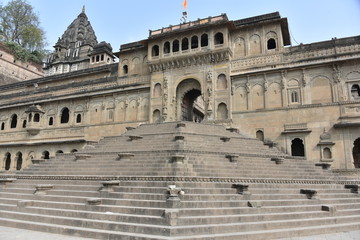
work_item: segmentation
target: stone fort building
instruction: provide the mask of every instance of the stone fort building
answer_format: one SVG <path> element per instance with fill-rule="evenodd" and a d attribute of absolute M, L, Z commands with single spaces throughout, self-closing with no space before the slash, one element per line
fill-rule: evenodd
<path fill-rule="evenodd" d="M 60 153 L 76 152 L 106 136 L 120 135 L 129 126 L 137 126 L 142 123 L 156 123 L 178 121 L 211 122 L 239 128 L 240 132 L 261 140 L 296 158 L 317 163 L 330 163 L 333 169 L 352 169 L 360 167 L 360 36 L 291 46 L 287 19 L 280 16 L 278 12 L 237 20 L 229 20 L 225 14 L 150 31 L 147 39 L 122 45 L 119 52 L 114 53 L 110 44 L 98 40 L 84 11 L 69 26 L 55 45 L 55 50 L 49 57 L 44 67 L 45 76 L 0 86 L 0 171 L 15 172 L 27 167 L 35 160 L 49 159 Z"/>

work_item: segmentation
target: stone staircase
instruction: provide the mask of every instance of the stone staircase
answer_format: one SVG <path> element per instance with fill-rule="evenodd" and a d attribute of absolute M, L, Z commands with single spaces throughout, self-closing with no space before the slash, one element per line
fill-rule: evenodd
<path fill-rule="evenodd" d="M 135 128 L 130 128 L 122 136 L 106 137 L 93 146 L 88 146 L 80 152 L 73 154 L 60 154 L 55 158 L 29 167 L 15 173 L 0 173 L 0 225 L 47 232 L 101 239 L 274 239 L 346 231 L 360 230 L 360 196 L 358 192 L 359 180 L 342 177 L 305 160 L 286 156 L 275 148 L 270 148 L 259 141 L 241 135 L 234 129 L 212 124 L 200 124 L 188 122 L 174 122 L 159 124 L 145 124 Z"/>

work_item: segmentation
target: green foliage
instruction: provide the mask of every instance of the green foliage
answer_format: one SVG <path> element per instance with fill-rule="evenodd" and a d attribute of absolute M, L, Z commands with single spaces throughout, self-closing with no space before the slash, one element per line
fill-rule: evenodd
<path fill-rule="evenodd" d="M 31 51 L 25 48 L 14 42 L 8 42 L 7 41 L 6 46 L 15 57 L 17 59 L 24 61 L 29 61 L 37 63 L 42 63 L 43 58 L 46 56 L 47 52 L 44 50 L 39 50 Z"/>
<path fill-rule="evenodd" d="M 40 24 L 38 16 L 33 12 L 32 6 L 28 4 L 25 0 L 11 0 L 7 5 L 0 7 L 0 29 L 2 29 L 2 34 L 3 41 L 10 43 L 14 42 L 15 43 L 31 52 L 36 51 L 40 51 L 45 47 L 45 42 L 44 31 L 40 28 Z M 21 50 L 16 50 L 20 57 L 24 55 Z"/>

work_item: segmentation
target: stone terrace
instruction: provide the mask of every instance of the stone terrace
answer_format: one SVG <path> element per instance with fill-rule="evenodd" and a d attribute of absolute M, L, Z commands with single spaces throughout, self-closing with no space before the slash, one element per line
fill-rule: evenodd
<path fill-rule="evenodd" d="M 359 180 L 353 180 L 333 174 L 330 170 L 317 167 L 305 160 L 286 156 L 275 148 L 269 148 L 260 141 L 243 136 L 234 129 L 212 124 L 200 124 L 188 122 L 173 122 L 160 124 L 145 124 L 135 128 L 129 128 L 123 135 L 115 137 L 107 137 L 75 154 L 60 154 L 55 158 L 36 164 L 15 174 L 2 172 L 0 176 L 0 225 L 98 239 L 273 239 L 329 233 L 335 232 L 360 230 L 360 199 L 358 191 Z"/>

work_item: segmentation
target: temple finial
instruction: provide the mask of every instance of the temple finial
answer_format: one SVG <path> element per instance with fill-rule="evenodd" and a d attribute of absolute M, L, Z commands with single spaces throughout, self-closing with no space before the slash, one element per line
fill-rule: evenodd
<path fill-rule="evenodd" d="M 82 12 L 83 13 L 85 13 L 85 5 L 83 5 Z"/>

